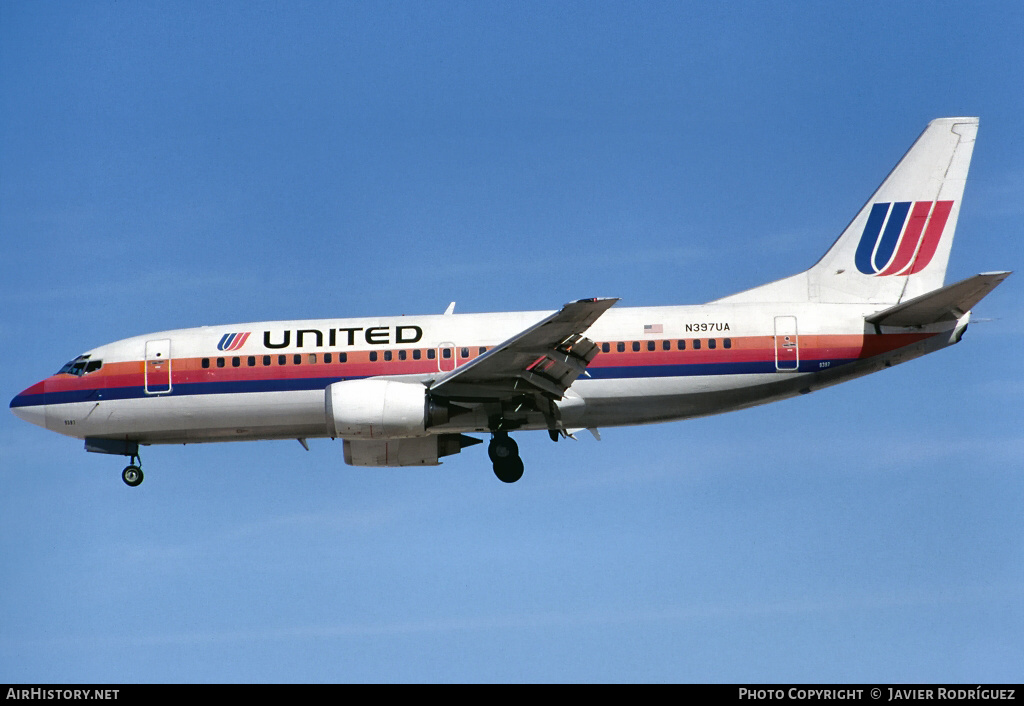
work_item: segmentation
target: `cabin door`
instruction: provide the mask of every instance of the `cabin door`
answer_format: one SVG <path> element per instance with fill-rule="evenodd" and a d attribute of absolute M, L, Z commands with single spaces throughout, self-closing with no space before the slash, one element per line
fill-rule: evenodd
<path fill-rule="evenodd" d="M 165 394 L 171 392 L 171 343 L 170 339 L 147 341 L 145 345 L 145 360 L 144 381 L 146 394 Z"/>
<path fill-rule="evenodd" d="M 796 316 L 776 316 L 774 320 L 775 324 L 775 350 L 776 370 L 781 371 L 797 371 L 799 367 L 799 342 Z"/>

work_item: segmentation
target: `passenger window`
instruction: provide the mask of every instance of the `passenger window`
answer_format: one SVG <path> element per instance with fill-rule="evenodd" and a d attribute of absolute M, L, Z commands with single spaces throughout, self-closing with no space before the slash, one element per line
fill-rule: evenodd
<path fill-rule="evenodd" d="M 445 348 L 446 349 L 442 349 L 442 357 L 446 359 L 450 359 L 452 357 L 452 353 L 451 349 Z"/>
<path fill-rule="evenodd" d="M 339 362 L 342 363 L 346 363 L 347 361 L 347 353 L 343 352 L 339 354 Z"/>
<path fill-rule="evenodd" d="M 279 355 L 278 358 L 278 365 L 279 365 L 283 366 L 287 364 L 287 356 L 285 355 Z"/>
<path fill-rule="evenodd" d="M 461 356 L 464 360 L 465 359 L 469 357 L 469 348 L 465 347 L 464 346 L 461 350 Z"/>
<path fill-rule="evenodd" d="M 256 364 L 256 360 L 255 356 L 248 356 L 247 361 L 247 365 L 250 367 L 254 367 Z"/>
<path fill-rule="evenodd" d="M 636 352 L 640 351 L 640 342 L 636 341 L 635 341 L 633 342 L 632 343 L 632 349 L 635 353 Z"/>
<path fill-rule="evenodd" d="M 240 357 L 237 357 L 237 356 L 232 358 L 232 367 L 240 367 L 241 363 Z"/>
<path fill-rule="evenodd" d="M 293 363 L 296 365 L 300 365 L 302 361 L 301 358 L 302 360 L 301 354 L 294 354 L 293 357 Z"/>
<path fill-rule="evenodd" d="M 264 355 L 262 358 L 262 365 L 265 366 L 270 366 L 272 361 L 272 359 L 270 355 Z"/>
<path fill-rule="evenodd" d="M 371 351 L 369 354 L 369 360 L 372 362 L 376 362 L 378 356 L 376 351 Z"/>
<path fill-rule="evenodd" d="M 479 355 L 483 355 L 486 351 L 487 350 L 486 347 L 480 347 L 479 350 Z"/>
<path fill-rule="evenodd" d="M 311 364 L 315 364 L 317 361 L 317 355 L 314 353 L 308 355 L 308 362 Z"/>
<path fill-rule="evenodd" d="M 406 350 L 402 349 L 398 353 L 399 360 L 404 361 L 407 359 L 408 354 Z"/>
<path fill-rule="evenodd" d="M 617 352 L 621 352 L 620 353 L 625 351 L 625 343 L 623 342 L 617 342 Z"/>
<path fill-rule="evenodd" d="M 427 359 L 432 360 L 436 359 L 436 353 L 434 349 L 428 349 L 427 352 Z"/>
<path fill-rule="evenodd" d="M 201 362 L 201 364 L 202 368 L 207 369 L 210 367 L 210 359 L 208 358 L 203 358 Z"/>
<path fill-rule="evenodd" d="M 671 341 L 667 340 L 666 340 L 662 342 L 662 347 L 664 351 L 670 351 L 671 349 Z"/>
<path fill-rule="evenodd" d="M 422 351 L 419 349 L 414 349 L 412 352 L 412 356 L 414 360 L 420 360 L 422 356 Z"/>
<path fill-rule="evenodd" d="M 723 340 L 723 347 L 726 349 L 730 349 L 732 346 L 732 342 L 730 338 L 727 338 Z"/>
<path fill-rule="evenodd" d="M 217 368 L 221 368 L 225 367 L 225 360 L 223 357 L 219 357 L 218 359 L 217 357 Z"/>
<path fill-rule="evenodd" d="M 681 340 L 677 340 L 677 350 L 684 350 L 686 349 L 686 345 L 685 340 L 679 339 Z"/>
<path fill-rule="evenodd" d="M 701 343 L 699 339 L 694 339 L 692 343 L 692 346 L 694 350 L 699 350 L 701 347 Z"/>
<path fill-rule="evenodd" d="M 325 353 L 323 356 L 323 363 L 328 364 L 332 363 L 333 357 L 331 353 Z"/>
<path fill-rule="evenodd" d="M 709 339 L 708 342 L 708 348 L 711 349 L 716 349 L 717 345 L 717 343 L 716 339 Z"/>
<path fill-rule="evenodd" d="M 392 351 L 388 350 L 384 352 L 383 357 L 385 362 L 386 361 L 391 361 L 393 356 Z"/>
<path fill-rule="evenodd" d="M 606 353 L 610 352 L 610 344 L 607 342 L 605 342 L 601 344 L 601 351 Z"/>
<path fill-rule="evenodd" d="M 656 349 L 656 342 L 654 341 L 648 341 L 647 347 L 648 351 L 655 351 Z"/>

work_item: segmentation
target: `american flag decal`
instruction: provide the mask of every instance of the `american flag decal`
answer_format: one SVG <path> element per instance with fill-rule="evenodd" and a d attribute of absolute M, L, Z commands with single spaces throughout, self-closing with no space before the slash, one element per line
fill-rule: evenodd
<path fill-rule="evenodd" d="M 644 334 L 658 334 L 663 333 L 663 324 L 648 324 L 644 326 Z"/>

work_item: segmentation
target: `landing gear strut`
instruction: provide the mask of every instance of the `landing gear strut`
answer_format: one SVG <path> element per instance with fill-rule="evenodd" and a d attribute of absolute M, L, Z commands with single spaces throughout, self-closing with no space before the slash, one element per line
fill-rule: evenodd
<path fill-rule="evenodd" d="M 494 473 L 502 482 L 511 483 L 518 481 L 522 477 L 524 470 L 524 465 L 519 455 L 518 446 L 515 441 L 508 436 L 507 432 L 499 431 L 493 433 L 488 448 L 488 454 L 493 464 Z"/>
<path fill-rule="evenodd" d="M 137 455 L 132 454 L 130 464 L 122 470 L 122 479 L 129 487 L 135 487 L 142 483 L 144 475 L 140 466 L 141 461 Z"/>

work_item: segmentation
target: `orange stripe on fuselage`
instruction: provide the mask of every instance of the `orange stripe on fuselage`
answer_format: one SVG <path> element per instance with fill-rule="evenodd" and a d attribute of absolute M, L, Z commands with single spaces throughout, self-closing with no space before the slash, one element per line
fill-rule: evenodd
<path fill-rule="evenodd" d="M 383 361 L 384 349 L 376 350 L 378 361 L 369 360 L 371 351 L 346 351 L 347 362 L 322 363 L 323 352 L 317 352 L 317 363 L 308 362 L 309 353 L 302 353 L 302 363 L 294 364 L 294 353 L 274 353 L 232 356 L 208 356 L 210 367 L 202 368 L 202 358 L 176 358 L 171 360 L 172 384 L 242 381 L 272 379 L 340 378 L 369 377 L 378 375 L 429 374 L 437 372 L 437 359 L 424 358 L 397 360 L 398 349 L 391 349 L 396 359 Z M 642 350 L 617 352 L 615 346 L 618 341 L 611 342 L 611 352 L 599 352 L 590 365 L 595 368 L 724 363 L 769 361 L 775 358 L 775 336 L 750 336 L 746 337 L 715 337 L 717 348 L 707 348 L 709 338 L 657 339 L 655 351 L 646 350 L 647 339 L 641 339 Z M 800 335 L 798 339 L 801 360 L 852 360 L 872 357 L 910 345 L 936 335 L 932 333 L 909 333 L 905 334 L 852 334 Z M 68 374 L 53 375 L 44 382 L 47 392 L 143 386 L 145 378 L 145 362 L 135 361 L 105 363 L 101 369 L 80 377 Z M 676 350 L 676 340 L 686 340 L 686 350 Z M 460 364 L 476 358 L 477 354 L 458 359 Z M 663 350 L 663 340 L 670 340 L 672 350 Z M 270 355 L 272 365 L 263 365 L 263 355 Z M 225 359 L 225 367 L 216 367 L 217 358 Z M 693 349 L 693 340 L 701 340 L 701 349 Z M 278 364 L 279 355 L 286 355 L 286 365 Z M 731 348 L 723 348 L 724 338 L 730 338 Z M 256 365 L 248 366 L 248 357 L 254 357 Z M 242 363 L 237 367 L 232 366 L 234 357 Z M 631 348 L 631 340 L 624 342 Z"/>

